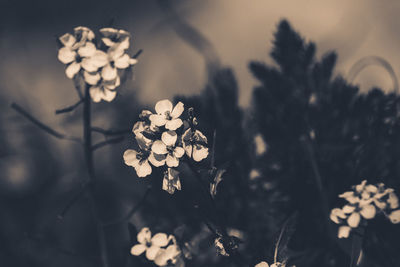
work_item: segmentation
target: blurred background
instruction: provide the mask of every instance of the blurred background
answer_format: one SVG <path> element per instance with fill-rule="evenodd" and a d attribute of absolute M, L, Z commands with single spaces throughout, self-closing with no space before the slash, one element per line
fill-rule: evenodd
<path fill-rule="evenodd" d="M 157 100 L 178 96 L 196 106 L 205 121 L 214 115 L 207 112 L 207 87 L 222 86 L 210 78 L 203 56 L 173 31 L 174 18 L 162 8 L 158 1 L 77 1 L 42 1 L 0 0 L 0 210 L 0 264 L 5 262 L 7 266 L 90 266 L 96 259 L 96 234 L 88 230 L 92 225 L 85 200 L 81 200 L 61 222 L 56 217 L 85 180 L 85 168 L 80 147 L 67 141 L 54 139 L 37 129 L 9 107 L 12 102 L 17 102 L 35 116 L 58 130 L 75 135 L 81 135 L 80 111 L 55 116 L 54 110 L 73 104 L 78 100 L 72 81 L 65 76 L 64 65 L 57 60 L 56 38 L 78 26 L 87 26 L 95 31 L 106 26 L 125 29 L 132 34 L 130 54 L 144 49 L 134 70 L 133 79 L 121 86 L 115 102 L 95 104 L 94 125 L 105 128 L 131 128 L 137 119 L 139 111 L 145 107 L 153 107 Z M 316 61 L 329 51 L 336 51 L 338 55 L 334 72 L 346 78 L 351 67 L 360 59 L 367 56 L 379 56 L 390 63 L 396 75 L 400 76 L 400 36 L 398 36 L 400 1 L 346 0 L 325 1 L 311 0 L 287 1 L 257 0 L 252 1 L 234 0 L 178 0 L 169 2 L 178 16 L 195 28 L 209 41 L 222 65 L 232 69 L 220 77 L 235 89 L 231 102 L 227 104 L 239 121 L 230 120 L 222 132 L 228 135 L 238 126 L 253 122 L 243 111 L 254 111 L 253 88 L 261 83 L 249 70 L 250 60 L 262 61 L 276 68 L 277 64 L 269 55 L 279 20 L 286 18 L 307 41 L 312 40 L 317 46 Z M 134 143 L 131 137 L 112 147 L 106 147 L 96 152 L 95 165 L 102 185 L 98 191 L 103 210 L 102 216 L 106 221 L 121 216 L 140 200 L 149 183 L 157 186 L 153 199 L 146 207 L 142 215 L 135 215 L 131 222 L 139 229 L 147 223 L 163 230 L 174 230 L 173 225 L 190 224 L 174 209 L 165 204 L 169 196 L 160 194 L 159 181 L 138 180 L 132 169 L 126 168 L 121 159 L 122 152 Z M 230 144 L 219 144 L 221 152 L 228 147 L 217 159 L 217 164 L 225 163 L 224 155 L 234 162 L 231 173 L 238 169 L 247 177 L 254 165 L 263 170 L 262 158 L 249 164 L 243 148 L 254 154 L 252 139 L 259 130 L 268 144 L 268 134 L 263 132 L 263 126 L 246 125 L 244 133 L 234 133 Z M 360 92 L 367 93 L 376 86 L 386 93 L 393 92 L 393 82 L 386 70 L 379 66 L 368 66 L 355 80 Z M 128 228 L 112 225 L 108 232 L 114 266 L 123 266 L 131 241 Z M 280 214 L 266 215 L 271 221 L 265 227 L 269 237 L 273 237 L 284 217 L 297 207 L 282 208 L 279 203 L 295 199 L 298 193 L 288 192 L 289 198 L 276 193 L 271 210 L 286 210 Z M 345 182 L 338 182 L 331 198 L 358 181 L 354 174 Z M 249 225 L 240 221 L 241 211 L 230 215 L 231 227 L 246 229 Z M 227 201 L 234 199 L 243 184 L 238 180 L 234 188 L 226 188 Z M 211 139 L 214 126 L 222 123 L 216 120 L 204 123 L 205 131 Z M 231 205 L 242 211 L 249 208 L 239 204 L 247 198 L 244 191 L 242 197 Z M 310 255 L 303 251 L 309 259 L 306 263 L 312 266 L 314 259 L 322 260 L 318 253 Z M 374 172 L 385 176 L 400 170 L 394 162 L 391 166 L 393 172 Z M 254 198 L 254 211 L 266 207 L 264 202 L 258 203 Z M 328 258 L 329 266 L 343 266 L 341 262 Z M 162 221 L 172 214 L 177 218 L 170 224 Z M 263 190 L 269 191 L 272 183 L 263 181 Z M 95 141 L 104 141 L 104 136 L 96 134 Z M 261 251 L 254 259 L 263 259 Z M 229 262 L 224 261 L 220 266 L 229 266 Z M 219 263 L 211 260 L 206 266 Z M 316 248 L 321 244 L 311 242 Z M 186 198 L 178 195 L 177 200 Z"/>

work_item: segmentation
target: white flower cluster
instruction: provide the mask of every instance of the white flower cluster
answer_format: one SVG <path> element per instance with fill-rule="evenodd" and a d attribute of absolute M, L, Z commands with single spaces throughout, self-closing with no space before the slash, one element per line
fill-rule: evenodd
<path fill-rule="evenodd" d="M 365 220 L 371 220 L 380 212 L 390 219 L 391 222 L 395 224 L 400 223 L 400 217 L 399 200 L 392 188 L 386 188 L 384 184 L 382 183 L 376 185 L 368 184 L 366 180 L 363 180 L 360 185 L 353 186 L 353 190 L 344 193 L 338 196 L 344 199 L 349 203 L 341 208 L 335 208 L 331 211 L 330 218 L 333 222 L 340 225 L 338 233 L 338 238 L 347 238 L 349 235 L 351 230 L 357 228 L 361 223 L 365 223 Z"/>
<path fill-rule="evenodd" d="M 171 264 L 175 266 L 184 266 L 184 262 L 183 260 L 181 251 L 178 245 L 177 245 L 175 237 L 172 235 L 167 236 L 167 234 L 163 233 L 158 233 L 153 236 L 151 234 L 151 230 L 147 227 L 143 227 L 137 236 L 137 240 L 139 244 L 134 245 L 131 249 L 131 255 L 138 256 L 144 253 L 147 259 L 154 262 L 157 266 L 165 266 Z"/>
<path fill-rule="evenodd" d="M 182 157 L 186 154 L 188 158 L 198 162 L 204 159 L 208 156 L 207 139 L 200 131 L 195 128 L 197 122 L 195 118 L 191 118 L 183 123 L 181 116 L 184 110 L 184 105 L 181 101 L 174 107 L 170 100 L 161 100 L 156 103 L 155 108 L 155 114 L 148 110 L 143 110 L 140 116 L 140 121 L 136 122 L 132 130 L 135 136 L 139 149 L 137 150 L 129 149 L 125 151 L 123 157 L 126 165 L 134 167 L 138 176 L 143 177 L 151 174 L 152 170 L 151 165 L 158 167 L 166 166 L 162 188 L 172 195 L 176 190 L 181 190 L 181 186 L 178 169 L 176 170 Z"/>
<path fill-rule="evenodd" d="M 85 83 L 90 86 L 90 96 L 94 102 L 99 102 L 103 100 L 110 102 L 115 98 L 116 94 L 115 90 L 121 83 L 118 70 L 125 70 L 137 63 L 136 59 L 130 57 L 126 52 L 129 47 L 130 35 L 127 31 L 110 28 L 104 28 L 100 30 L 101 40 L 96 41 L 94 32 L 86 27 L 79 26 L 75 28 L 73 34 L 67 33 L 58 38 L 62 45 L 58 52 L 58 59 L 63 63 L 67 65 L 66 70 L 66 74 L 68 78 L 73 79 L 77 75 L 81 75 L 84 79 Z"/>
<path fill-rule="evenodd" d="M 286 265 L 286 264 L 278 262 L 274 263 L 270 265 L 265 261 L 263 261 L 254 266 L 257 267 L 285 267 Z M 294 267 L 296 266 L 291 266 Z"/>

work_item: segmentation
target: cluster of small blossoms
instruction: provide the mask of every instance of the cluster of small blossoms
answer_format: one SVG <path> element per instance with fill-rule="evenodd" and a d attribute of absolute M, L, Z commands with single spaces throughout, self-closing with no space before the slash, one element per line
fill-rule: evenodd
<path fill-rule="evenodd" d="M 169 100 L 161 100 L 156 103 L 155 108 L 155 114 L 148 110 L 143 110 L 139 116 L 140 120 L 133 125 L 133 130 L 138 146 L 138 150 L 129 149 L 125 151 L 123 157 L 126 165 L 134 167 L 139 177 L 146 177 L 152 173 L 152 166 L 165 168 L 162 189 L 172 194 L 177 190 L 181 190 L 181 184 L 177 168 L 185 153 L 188 158 L 198 162 L 204 159 L 208 156 L 207 139 L 200 131 L 196 129 L 197 121 L 193 114 L 193 109 L 188 110 L 189 115 L 187 120 L 182 121 L 181 116 L 184 110 L 184 105 L 181 101 L 174 106 Z"/>
<path fill-rule="evenodd" d="M 349 203 L 341 208 L 335 208 L 331 211 L 330 218 L 333 222 L 340 225 L 338 233 L 338 238 L 347 238 L 349 235 L 351 230 L 356 228 L 361 224 L 365 225 L 367 220 L 373 219 L 377 214 L 382 213 L 394 224 L 400 223 L 400 217 L 399 200 L 392 188 L 386 188 L 384 184 L 380 183 L 376 185 L 368 184 L 366 180 L 363 180 L 360 185 L 353 186 L 353 190 L 344 193 L 338 196 L 344 199 Z"/>
<path fill-rule="evenodd" d="M 110 28 L 104 28 L 100 30 L 100 40 L 96 40 L 94 32 L 86 27 L 79 26 L 75 28 L 73 34 L 67 33 L 61 36 L 59 40 L 62 45 L 58 52 L 58 59 L 63 63 L 67 65 L 66 70 L 66 74 L 68 78 L 72 79 L 79 75 L 84 78 L 85 83 L 90 87 L 90 96 L 94 102 L 99 102 L 103 100 L 110 102 L 116 97 L 116 88 L 121 84 L 120 76 L 117 70 L 125 70 L 137 63 L 136 59 L 130 57 L 126 52 L 130 44 L 130 35 L 127 31 Z"/>
<path fill-rule="evenodd" d="M 182 253 L 178 245 L 177 245 L 175 237 L 172 235 L 168 235 L 164 233 L 157 233 L 153 237 L 149 228 L 145 227 L 138 233 L 137 238 L 138 244 L 134 245 L 131 249 L 131 254 L 135 256 L 139 256 L 144 253 L 147 259 L 154 262 L 156 265 L 161 266 L 173 265 L 176 266 L 184 266 L 184 262 L 182 257 Z"/>

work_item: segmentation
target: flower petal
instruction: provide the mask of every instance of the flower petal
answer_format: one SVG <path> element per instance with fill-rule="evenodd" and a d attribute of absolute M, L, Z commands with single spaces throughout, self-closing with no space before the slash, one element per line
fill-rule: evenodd
<path fill-rule="evenodd" d="M 375 206 L 371 205 L 365 205 L 367 206 L 363 206 L 360 212 L 361 215 L 366 219 L 370 219 L 374 218 L 376 214 L 376 210 Z"/>
<path fill-rule="evenodd" d="M 100 87 L 96 86 L 92 86 L 89 91 L 91 98 L 95 103 L 96 101 L 96 103 L 101 101 L 103 93 Z"/>
<path fill-rule="evenodd" d="M 151 232 L 149 228 L 147 227 L 145 227 L 141 229 L 141 230 L 137 235 L 137 239 L 140 244 L 144 244 L 151 242 Z"/>
<path fill-rule="evenodd" d="M 397 209 L 399 206 L 399 200 L 395 193 L 391 192 L 390 194 L 389 192 L 389 197 L 387 201 L 389 204 L 391 209 Z"/>
<path fill-rule="evenodd" d="M 136 244 L 138 245 L 134 245 L 131 249 L 131 251 L 130 251 L 132 255 L 137 256 L 141 255 L 146 249 L 146 246 L 142 244 Z"/>
<path fill-rule="evenodd" d="M 185 151 L 182 147 L 175 147 L 173 154 L 176 158 L 180 158 L 184 155 Z"/>
<path fill-rule="evenodd" d="M 178 102 L 174 108 L 173 109 L 171 113 L 171 117 L 175 119 L 177 118 L 183 113 L 184 109 L 184 104 L 182 102 Z"/>
<path fill-rule="evenodd" d="M 88 58 L 84 58 L 81 63 L 83 68 L 89 72 L 93 72 L 98 70 L 101 67 L 105 66 L 108 62 L 108 58 L 106 53 L 100 50 L 96 50 L 96 51 L 92 56 Z"/>
<path fill-rule="evenodd" d="M 195 145 L 193 152 L 193 159 L 198 162 L 206 158 L 207 158 L 208 154 L 208 148 L 207 148 L 203 146 L 199 146 Z"/>
<path fill-rule="evenodd" d="M 130 65 L 130 59 L 129 55 L 125 54 L 120 57 L 114 60 L 115 67 L 121 69 L 125 69 L 129 67 Z"/>
<path fill-rule="evenodd" d="M 400 210 L 395 210 L 397 211 L 393 211 L 389 216 L 390 221 L 394 224 L 396 224 L 400 223 Z"/>
<path fill-rule="evenodd" d="M 172 112 L 172 108 L 173 106 L 171 102 L 167 99 L 159 101 L 158 101 L 155 106 L 155 108 L 156 112 L 160 115 L 165 115 L 166 112 Z"/>
<path fill-rule="evenodd" d="M 151 149 L 152 149 L 153 152 L 157 154 L 166 154 L 167 152 L 166 145 L 160 140 L 156 140 L 153 144 Z"/>
<path fill-rule="evenodd" d="M 153 260 L 155 259 L 157 254 L 160 249 L 160 247 L 156 246 L 152 246 L 146 250 L 146 258 L 149 260 Z"/>
<path fill-rule="evenodd" d="M 139 178 L 140 177 L 145 177 L 150 174 L 151 174 L 152 170 L 151 166 L 148 161 L 149 160 L 144 160 L 139 162 L 138 166 L 135 167 L 136 172 Z"/>
<path fill-rule="evenodd" d="M 338 238 L 348 238 L 351 230 L 352 229 L 348 226 L 340 226 L 338 232 Z"/>
<path fill-rule="evenodd" d="M 179 166 L 179 160 L 175 157 L 169 154 L 168 154 L 166 158 L 166 163 L 168 167 L 175 167 Z"/>
<path fill-rule="evenodd" d="M 83 46 L 78 49 L 78 54 L 82 57 L 90 57 L 95 54 L 96 50 L 96 46 L 91 42 L 88 42 Z"/>
<path fill-rule="evenodd" d="M 151 242 L 152 244 L 159 247 L 163 247 L 167 245 L 169 241 L 167 235 L 164 233 L 157 233 L 152 237 Z"/>
<path fill-rule="evenodd" d="M 60 41 L 64 46 L 69 48 L 73 46 L 73 45 L 76 41 L 76 39 L 72 34 L 68 33 L 65 34 L 60 37 L 59 38 Z"/>
<path fill-rule="evenodd" d="M 79 63 L 75 62 L 73 62 L 66 68 L 65 73 L 66 71 L 66 76 L 70 79 L 72 79 L 79 71 L 81 67 Z"/>
<path fill-rule="evenodd" d="M 116 91 L 112 91 L 104 88 L 103 93 L 102 91 L 102 96 L 103 100 L 108 101 L 106 102 L 111 102 L 116 96 L 117 92 Z"/>
<path fill-rule="evenodd" d="M 58 52 L 58 58 L 62 63 L 66 64 L 70 63 L 74 61 L 76 57 L 76 52 L 71 50 L 70 48 L 66 47 L 62 47 Z"/>
<path fill-rule="evenodd" d="M 86 71 L 84 71 L 84 76 L 83 74 L 85 82 L 91 85 L 96 85 L 100 79 L 101 78 L 99 74 L 100 73 L 94 72 L 96 73 L 89 73 Z"/>
<path fill-rule="evenodd" d="M 130 58 L 129 63 L 130 65 L 134 65 L 138 63 L 138 60 L 134 58 Z"/>
<path fill-rule="evenodd" d="M 165 125 L 166 129 L 171 130 L 175 130 L 182 126 L 183 124 L 182 120 L 178 118 L 179 119 L 168 120 Z"/>
<path fill-rule="evenodd" d="M 137 157 L 137 151 L 130 149 L 129 149 L 124 152 L 123 156 L 125 164 L 129 166 L 136 167 L 139 163 L 139 159 Z"/>
<path fill-rule="evenodd" d="M 152 152 L 149 157 L 148 159 L 153 166 L 158 167 L 165 165 L 166 157 L 167 156 L 163 155 L 156 154 Z"/>
<path fill-rule="evenodd" d="M 353 212 L 355 209 L 355 207 L 350 205 L 345 205 L 342 209 L 344 213 L 348 214 Z"/>
<path fill-rule="evenodd" d="M 149 118 L 152 123 L 157 126 L 163 126 L 165 125 L 167 121 L 164 115 L 152 114 Z"/>
<path fill-rule="evenodd" d="M 166 146 L 174 146 L 177 140 L 177 135 L 175 131 L 166 131 L 165 133 L 164 131 L 161 137 L 162 142 L 163 141 Z"/>
<path fill-rule="evenodd" d="M 268 263 L 264 261 L 261 262 L 254 266 L 257 267 L 269 267 Z"/>
<path fill-rule="evenodd" d="M 347 222 L 349 226 L 353 228 L 357 228 L 360 222 L 360 220 L 361 218 L 359 213 L 357 212 L 352 213 L 349 217 L 348 216 Z"/>
<path fill-rule="evenodd" d="M 113 80 L 117 78 L 117 69 L 113 67 L 109 64 L 105 66 L 104 66 L 102 70 L 101 75 L 102 76 L 104 80 L 108 81 Z"/>

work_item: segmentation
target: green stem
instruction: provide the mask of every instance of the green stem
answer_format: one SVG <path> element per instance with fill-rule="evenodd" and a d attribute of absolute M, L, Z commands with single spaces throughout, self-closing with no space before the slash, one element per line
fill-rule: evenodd
<path fill-rule="evenodd" d="M 91 205 L 92 211 L 96 224 L 97 235 L 99 244 L 100 255 L 101 263 L 102 267 L 109 267 L 108 260 L 106 242 L 105 233 L 101 222 L 99 216 L 98 207 L 95 198 L 95 190 L 94 186 L 96 181 L 93 162 L 92 138 L 91 133 L 91 100 L 89 92 L 89 86 L 86 86 L 85 91 L 84 99 L 83 116 L 83 124 L 84 146 L 84 153 L 89 177 L 90 185 L 90 190 L 88 191 L 89 201 Z"/>

